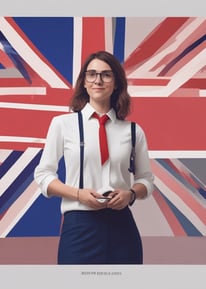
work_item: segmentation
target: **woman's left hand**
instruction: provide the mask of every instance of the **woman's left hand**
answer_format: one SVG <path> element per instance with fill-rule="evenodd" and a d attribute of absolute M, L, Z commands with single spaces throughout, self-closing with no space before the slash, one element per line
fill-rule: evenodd
<path fill-rule="evenodd" d="M 116 190 L 110 193 L 109 196 L 112 196 L 112 199 L 107 202 L 107 208 L 115 209 L 116 210 L 120 210 L 126 207 L 129 203 L 131 199 L 131 192 L 126 190 L 116 189 Z"/>

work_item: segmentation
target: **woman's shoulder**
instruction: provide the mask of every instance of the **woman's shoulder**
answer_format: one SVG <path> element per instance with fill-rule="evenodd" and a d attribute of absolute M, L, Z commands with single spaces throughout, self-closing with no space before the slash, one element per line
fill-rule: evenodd
<path fill-rule="evenodd" d="M 72 120 L 76 118 L 76 113 L 72 112 L 68 112 L 70 113 L 65 113 L 58 115 L 54 116 L 52 120 L 56 122 L 61 122 L 66 120 L 67 121 Z"/>
<path fill-rule="evenodd" d="M 136 128 L 136 130 L 140 130 L 141 131 L 143 130 L 140 124 L 137 122 L 133 120 L 126 119 L 124 120 L 117 120 L 118 125 L 121 125 L 119 126 L 130 128 L 132 124 L 133 122 Z"/>
<path fill-rule="evenodd" d="M 70 112 L 72 113 L 65 113 L 58 115 L 54 116 L 51 121 L 51 125 L 50 123 L 51 126 L 62 128 L 60 127 L 71 127 L 72 125 L 76 125 L 77 120 L 77 116 L 76 113 Z"/>

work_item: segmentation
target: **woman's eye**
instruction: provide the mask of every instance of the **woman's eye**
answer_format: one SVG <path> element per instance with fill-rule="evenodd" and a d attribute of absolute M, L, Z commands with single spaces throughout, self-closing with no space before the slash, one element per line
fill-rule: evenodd
<path fill-rule="evenodd" d="M 91 76 L 95 76 L 97 74 L 94 72 L 89 72 L 88 75 Z"/>

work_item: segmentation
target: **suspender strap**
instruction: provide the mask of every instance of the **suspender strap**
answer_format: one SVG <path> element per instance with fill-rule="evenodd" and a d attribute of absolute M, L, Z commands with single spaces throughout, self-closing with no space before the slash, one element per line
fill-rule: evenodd
<path fill-rule="evenodd" d="M 128 169 L 131 174 L 132 172 L 134 176 L 135 173 L 135 158 L 136 154 L 135 151 L 136 135 L 136 126 L 135 122 L 131 122 L 131 137 L 132 147 L 130 157 L 130 167 Z"/>
<path fill-rule="evenodd" d="M 136 124 L 133 122 L 131 122 L 131 128 L 132 142 L 132 147 L 135 147 L 136 139 Z"/>
<path fill-rule="evenodd" d="M 82 189 L 84 185 L 83 182 L 83 173 L 84 157 L 84 138 L 83 123 L 82 114 L 79 110 L 78 115 L 79 128 L 80 144 L 80 173 L 79 184 L 79 188 Z"/>

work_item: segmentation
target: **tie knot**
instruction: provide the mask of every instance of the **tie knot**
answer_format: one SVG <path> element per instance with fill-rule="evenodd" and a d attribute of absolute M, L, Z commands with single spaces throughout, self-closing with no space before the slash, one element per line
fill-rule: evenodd
<path fill-rule="evenodd" d="M 109 118 L 106 114 L 100 117 L 96 112 L 93 114 L 93 117 L 97 118 L 99 121 L 100 125 L 104 125 Z"/>

